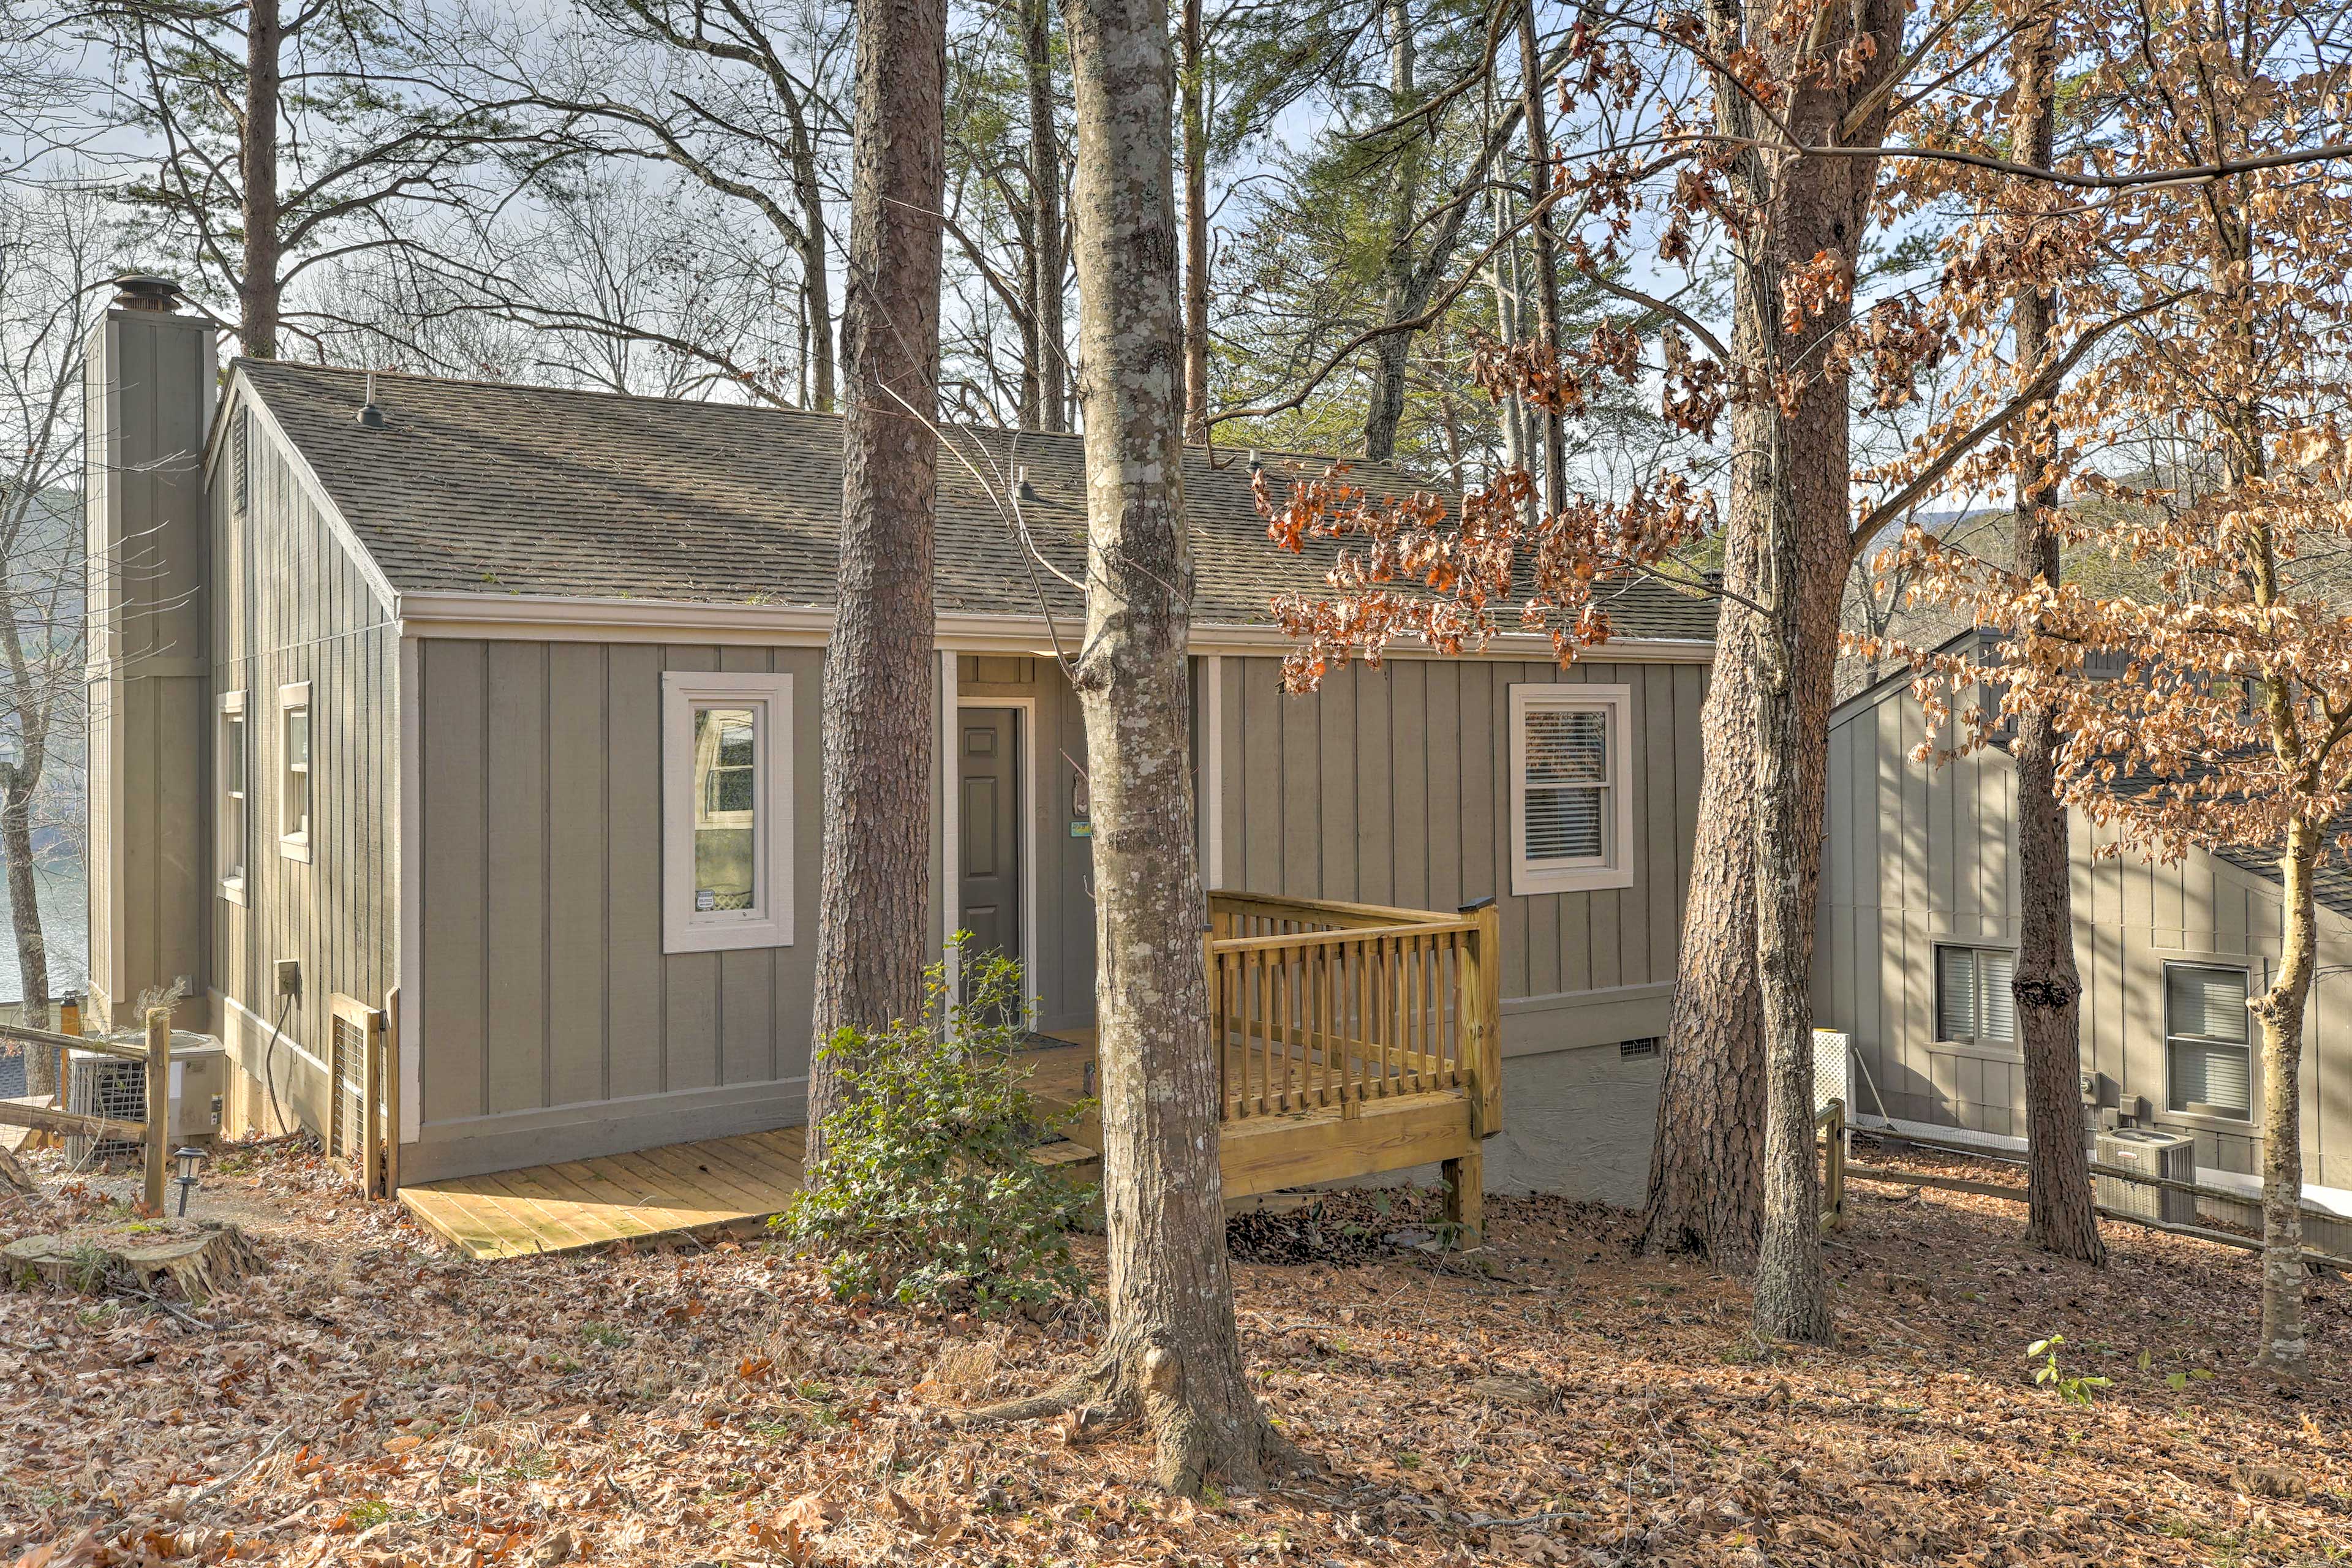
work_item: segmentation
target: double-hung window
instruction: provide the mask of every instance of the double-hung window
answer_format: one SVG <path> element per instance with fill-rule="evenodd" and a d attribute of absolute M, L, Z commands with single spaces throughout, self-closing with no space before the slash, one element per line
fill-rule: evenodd
<path fill-rule="evenodd" d="M 246 691 L 222 693 L 218 704 L 215 765 L 218 783 L 216 864 L 221 894 L 233 902 L 245 903 L 247 843 L 248 754 L 247 738 Z"/>
<path fill-rule="evenodd" d="M 2245 1121 L 2252 1117 L 2252 1061 L 2247 1006 L 2249 976 L 2243 969 L 2173 963 L 2165 966 L 2168 1109 L 2174 1112 Z"/>
<path fill-rule="evenodd" d="M 792 676 L 673 671 L 663 677 L 664 950 L 672 952 L 786 946 L 792 943 Z"/>
<path fill-rule="evenodd" d="M 2010 950 L 1940 945 L 1935 947 L 1937 1038 L 1940 1041 L 2012 1048 L 2017 1045 L 2013 992 L 2014 955 Z"/>
<path fill-rule="evenodd" d="M 281 856 L 308 864 L 313 858 L 312 816 L 312 705 L 310 682 L 285 684 L 278 689 L 279 725 L 278 833 Z"/>
<path fill-rule="evenodd" d="M 1514 685 L 1510 689 L 1509 773 L 1513 858 L 1512 892 L 1516 896 L 1627 887 L 1633 885 L 1633 794 L 1629 778 L 1631 689 L 1621 685 Z"/>

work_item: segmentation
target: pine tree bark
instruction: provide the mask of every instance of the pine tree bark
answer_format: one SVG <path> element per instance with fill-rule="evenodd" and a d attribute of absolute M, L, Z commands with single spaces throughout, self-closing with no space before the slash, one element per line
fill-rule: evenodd
<path fill-rule="evenodd" d="M 1802 158 L 1771 142 L 1751 100 L 1731 81 L 1717 83 L 1717 118 L 1728 132 L 1757 142 L 1736 162 L 1735 180 L 1758 217 L 1734 233 L 1734 370 L 1749 391 L 1734 414 L 1732 526 L 1756 538 L 1753 626 L 1755 944 L 1765 1068 L 1761 1217 L 1754 1289 L 1755 1326 L 1766 1337 L 1824 1343 L 1834 1335 L 1820 1245 L 1811 977 L 1827 778 L 1827 731 L 1843 591 L 1853 552 L 1847 377 L 1828 348 L 1851 320 L 1851 290 L 1876 176 L 1875 160 Z M 1823 12 L 1809 36 L 1750 30 L 1737 0 L 1715 0 L 1708 19 L 1715 57 L 1730 60 L 1740 45 L 1769 62 L 1773 79 L 1801 83 L 1773 106 L 1779 122 L 1800 146 L 1874 144 L 1885 130 L 1884 104 L 1859 114 L 1898 58 L 1906 8 L 1895 0 L 1861 0 L 1847 12 Z M 1790 316 L 1787 280 L 1827 257 L 1840 264 L 1847 285 Z M 1869 40 L 1852 72 L 1821 73 L 1812 62 L 1838 57 L 1860 37 Z"/>
<path fill-rule="evenodd" d="M 1023 0 L 1021 14 L 1028 108 L 1031 246 L 1026 289 L 1031 305 L 1029 363 L 1024 368 L 1025 426 L 1041 431 L 1066 432 L 1069 429 L 1064 292 L 1066 258 L 1064 245 L 1063 174 L 1053 70 L 1051 0 Z"/>
<path fill-rule="evenodd" d="M 1702 715 L 1703 763 L 1696 831 L 1653 1147 L 1643 1242 L 1645 1250 L 1692 1254 L 1730 1269 L 1752 1267 L 1761 1231 L 1765 1067 L 1761 1000 L 1755 950 L 1756 619 L 1742 600 L 1755 600 L 1759 529 L 1734 489 L 1716 655 Z M 1735 416 L 1735 447 L 1743 448 L 1741 417 Z"/>
<path fill-rule="evenodd" d="M 1183 0 L 1181 74 L 1181 80 L 1185 238 L 1183 342 L 1185 372 L 1185 442 L 1205 447 L 1209 443 L 1209 236 L 1203 24 L 1202 0 Z"/>
<path fill-rule="evenodd" d="M 280 55 L 284 38 L 278 0 L 251 0 L 247 17 L 247 57 L 240 145 L 241 163 L 243 249 L 239 293 L 241 352 L 247 357 L 270 361 L 278 358 L 281 310 L 281 247 L 278 138 L 283 81 Z"/>
<path fill-rule="evenodd" d="M 820 1047 L 845 1027 L 872 1032 L 919 1013 L 926 956 L 935 712 L 933 573 L 944 148 L 945 0 L 859 0 L 850 228 L 841 342 L 845 374 L 845 473 L 835 626 L 826 655 L 822 708 L 824 744 L 823 856 L 816 951 L 814 1044 Z M 806 1161 L 823 1156 L 824 1119 L 841 1103 L 840 1076 L 812 1052 Z"/>
<path fill-rule="evenodd" d="M 1552 173 L 1545 80 L 1536 31 L 1535 0 L 1522 0 L 1517 7 L 1517 28 L 1521 62 L 1522 95 L 1530 166 L 1529 198 L 1535 205 L 1530 235 L 1538 329 L 1542 345 L 1556 356 L 1559 348 L 1558 268 L 1553 227 L 1548 208 L 1541 205 L 1550 194 Z M 1556 510 L 1565 503 L 1565 420 L 1558 412 L 1544 410 L 1536 413 L 1543 458 L 1543 507 Z"/>
<path fill-rule="evenodd" d="M 1418 160 L 1414 148 L 1399 147 L 1391 183 L 1384 312 L 1391 322 L 1419 315 L 1422 308 L 1412 298 L 1415 269 L 1411 244 L 1419 197 Z M 1373 461 L 1391 460 L 1404 406 L 1412 333 L 1394 331 L 1375 341 L 1371 395 L 1365 426 L 1364 455 Z M 1411 9 L 1405 0 L 1389 0 L 1385 11 L 1390 47 L 1389 118 L 1392 123 L 1410 111 L 1417 96 L 1415 45 Z"/>
<path fill-rule="evenodd" d="M 2073 940 L 2069 812 L 2056 794 L 2057 728 L 2053 705 L 2036 701 L 2019 712 L 2012 752 L 2018 774 L 2019 951 L 2011 985 L 2025 1064 L 2028 1133 L 2029 1245 L 2099 1267 L 2106 1261 L 2088 1167 L 2080 1093 L 2080 980 Z M 2050 445 L 2041 407 L 2021 416 L 2025 432 L 2016 469 L 2015 569 L 2021 577 L 2057 585 L 2063 566 L 2056 528 L 2057 482 L 2044 475 Z M 2055 143 L 2055 25 L 2046 21 L 2021 36 L 2015 55 L 2012 157 L 2038 167 L 2049 167 Z M 2050 349 L 2056 302 L 2048 290 L 2031 287 L 2019 290 L 2011 311 L 2017 368 L 2021 381 L 2037 374 Z M 2043 192 L 2021 188 L 2012 199 L 2039 204 Z"/>
<path fill-rule="evenodd" d="M 1063 14 L 1073 61 L 1078 149 L 1072 202 L 1080 310 L 1080 393 L 1089 480 L 1087 650 L 1072 671 L 1087 725 L 1097 914 L 1098 1058 L 1109 1281 L 1109 1336 L 1088 1372 L 1039 1397 L 974 1413 L 973 1421 L 1019 1419 L 1091 1404 L 1146 1420 L 1157 1444 L 1156 1479 L 1167 1490 L 1192 1495 L 1212 1479 L 1229 1489 L 1260 1486 L 1268 1465 L 1292 1458 L 1246 1386 L 1226 1255 L 1218 1150 L 1218 1065 L 1210 1042 L 1202 935 L 1204 905 L 1193 837 L 1186 658 L 1192 561 L 1183 524 L 1181 467 L 1184 400 L 1171 146 L 1173 79 L 1165 0 L 1068 0 Z"/>

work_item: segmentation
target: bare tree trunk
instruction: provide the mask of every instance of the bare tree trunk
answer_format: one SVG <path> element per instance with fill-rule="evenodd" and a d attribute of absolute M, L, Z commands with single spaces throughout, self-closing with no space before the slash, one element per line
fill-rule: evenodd
<path fill-rule="evenodd" d="M 1552 224 L 1548 208 L 1540 205 L 1549 195 L 1552 169 L 1545 83 L 1535 24 L 1535 0 L 1520 0 L 1517 18 L 1530 171 L 1530 200 L 1538 205 L 1531 232 L 1538 325 L 1543 347 L 1556 356 L 1559 349 L 1558 268 Z M 1564 417 L 1556 411 L 1538 411 L 1544 463 L 1542 505 L 1552 511 L 1561 508 L 1566 491 Z"/>
<path fill-rule="evenodd" d="M 1756 1328 L 1766 1336 L 1820 1342 L 1833 1335 L 1820 1246 L 1810 985 L 1827 778 L 1827 733 L 1843 591 L 1852 560 L 1850 436 L 1846 375 L 1822 350 L 1851 319 L 1848 299 L 1835 297 L 1788 319 L 1785 279 L 1824 255 L 1838 258 L 1851 279 L 1859 255 L 1876 173 L 1874 161 L 1804 159 L 1765 149 L 1754 103 L 1727 79 L 1717 82 L 1717 118 L 1728 131 L 1760 143 L 1738 158 L 1734 174 L 1762 217 L 1736 235 L 1734 367 L 1748 386 L 1771 390 L 1746 398 L 1735 413 L 1731 510 L 1735 535 L 1752 531 L 1757 542 L 1753 640 L 1755 952 L 1764 1036 L 1763 1187 L 1754 1296 Z M 1811 80 L 1773 109 L 1800 145 L 1871 145 L 1885 131 L 1884 104 L 1846 123 L 1856 104 L 1869 101 L 1898 54 L 1905 9 L 1891 0 L 1865 0 L 1802 39 L 1749 28 L 1738 0 L 1716 0 L 1709 13 L 1710 42 L 1720 58 L 1743 42 L 1774 58 L 1788 79 L 1806 79 L 1803 61 L 1868 37 L 1858 71 Z"/>
<path fill-rule="evenodd" d="M 1384 312 L 1390 321 L 1410 319 L 1420 311 L 1412 298 L 1414 266 L 1411 243 L 1419 195 L 1418 160 L 1412 147 L 1399 146 L 1391 174 Z M 1391 460 L 1404 405 L 1412 333 L 1398 331 L 1386 334 L 1374 342 L 1373 383 L 1364 435 L 1364 455 L 1372 461 Z M 1389 121 L 1395 122 L 1410 110 L 1415 97 L 1415 49 L 1410 5 L 1404 0 L 1388 0 L 1385 10 L 1390 46 Z"/>
<path fill-rule="evenodd" d="M 1744 1268 L 1753 1264 L 1761 1231 L 1765 1067 L 1761 998 L 1754 950 L 1757 921 L 1755 874 L 1756 618 L 1739 600 L 1755 598 L 1759 527 L 1734 489 L 1717 650 L 1702 719 L 1704 753 L 1696 833 L 1652 1155 L 1643 1247 L 1703 1257 L 1725 1268 Z M 1744 414 L 1735 413 L 1735 449 L 1746 448 Z"/>
<path fill-rule="evenodd" d="M 2013 753 L 2018 774 L 2020 947 L 2012 984 L 2027 1075 L 2029 1244 L 2099 1267 L 2105 1261 L 2084 1144 L 2080 1090 L 2080 979 L 2074 949 L 2068 811 L 2056 794 L 2057 729 L 2053 706 L 2036 702 L 2019 714 Z M 2033 437 L 2023 443 L 2016 476 L 2015 567 L 2021 577 L 2056 585 L 2063 567 L 2053 517 L 2058 485 L 2043 476 L 2049 447 L 2041 408 L 2025 416 Z M 2048 167 L 2054 145 L 2055 25 L 2045 21 L 2022 37 L 2016 50 L 2012 156 L 2039 167 Z M 2032 287 L 2019 291 L 2012 311 L 2016 366 L 2021 380 L 2037 374 L 2049 349 L 2056 302 L 2048 291 Z M 2042 193 L 2024 189 L 2012 199 L 2039 203 Z"/>
<path fill-rule="evenodd" d="M 4 855 L 22 991 L 20 1022 L 37 1027 L 48 1027 L 47 1009 L 50 998 L 47 943 L 37 900 L 31 810 L 39 775 L 38 763 L 9 765 L 0 770 L 0 855 Z M 60 1091 L 58 1050 L 28 1042 L 22 1047 L 26 1054 L 25 1091 L 34 1097 L 52 1096 Z"/>
<path fill-rule="evenodd" d="M 2300 1069 L 2305 1018 L 2315 965 L 2315 873 L 2323 845 L 2321 829 L 2305 821 L 2292 826 L 2280 863 L 2284 881 L 2280 968 L 2271 987 L 2250 1005 L 2260 1025 L 2263 1120 L 2263 1213 L 2261 1364 L 2283 1375 L 2300 1376 L 2309 1370 L 2305 1317 L 2305 1271 L 2301 1255 L 2302 1166 L 2300 1135 Z"/>
<path fill-rule="evenodd" d="M 251 0 L 247 20 L 247 65 L 241 142 L 242 174 L 243 275 L 240 280 L 240 346 L 245 356 L 266 360 L 278 358 L 280 315 L 281 219 L 278 174 L 278 126 L 282 85 L 281 47 L 284 36 L 278 0 Z"/>
<path fill-rule="evenodd" d="M 1065 433 L 1069 429 L 1064 291 L 1066 266 L 1061 160 L 1053 74 L 1051 0 L 1024 0 L 1024 51 L 1029 102 L 1033 243 L 1031 253 L 1034 335 L 1038 345 L 1036 428 Z"/>
<path fill-rule="evenodd" d="M 1810 984 L 1826 791 L 1827 727 L 1842 584 L 1849 563 L 1844 489 L 1850 468 L 1844 378 L 1815 374 L 1785 414 L 1777 399 L 1763 399 L 1748 410 L 1752 437 L 1738 437 L 1734 484 L 1755 489 L 1748 504 L 1764 518 L 1756 579 L 1764 614 L 1752 639 L 1756 720 L 1754 832 L 1755 945 L 1764 1038 L 1763 1193 L 1755 1284 L 1756 1328 L 1767 1337 L 1825 1343 L 1834 1336 L 1820 1247 Z M 1786 254 L 1773 251 L 1749 261 L 1741 291 L 1758 317 L 1750 331 L 1769 332 L 1780 319 Z M 1793 358 L 1809 346 L 1800 342 L 1785 350 Z"/>
<path fill-rule="evenodd" d="M 813 1037 L 819 1047 L 845 1027 L 873 1031 L 919 1012 L 926 954 L 935 716 L 933 567 L 944 150 L 945 0 L 860 0 L 850 229 L 842 343 L 847 376 L 837 622 L 826 656 L 823 702 L 824 767 L 824 839 Z M 842 1084 L 825 1062 L 811 1061 L 807 1161 L 822 1157 L 824 1118 L 838 1106 Z"/>
<path fill-rule="evenodd" d="M 793 182 L 802 213 L 799 251 L 803 276 L 802 297 L 807 351 L 814 379 L 814 408 L 829 413 L 835 405 L 837 377 L 823 189 L 814 147 L 799 101 L 795 98 L 787 103 L 793 124 Z"/>
<path fill-rule="evenodd" d="M 1193 837 L 1186 655 L 1192 563 L 1183 524 L 1181 457 L 1184 395 L 1171 150 L 1171 65 L 1164 0 L 1068 0 L 1064 15 L 1072 54 L 1079 154 L 1072 195 L 1080 304 L 1080 387 L 1089 479 L 1087 647 L 1072 675 L 1085 714 L 1092 809 L 1098 953 L 1097 1016 L 1109 1282 L 1109 1338 L 1091 1371 L 1041 1396 L 975 1414 L 980 1421 L 1021 1418 L 1093 1403 L 1146 1420 L 1157 1442 L 1156 1479 L 1171 1492 L 1196 1493 L 1212 1478 L 1228 1489 L 1258 1487 L 1267 1465 L 1291 1457 L 1263 1416 L 1245 1382 L 1226 1253 L 1218 1150 L 1219 1067 L 1210 1039 L 1202 938 L 1204 906 Z"/>
<path fill-rule="evenodd" d="M 1205 121 L 1204 47 L 1202 0 L 1183 0 L 1181 78 L 1182 154 L 1184 172 L 1185 245 L 1184 287 L 1185 442 L 1205 447 L 1210 438 L 1208 402 L 1209 353 L 1209 251 L 1207 158 L 1208 133 Z"/>

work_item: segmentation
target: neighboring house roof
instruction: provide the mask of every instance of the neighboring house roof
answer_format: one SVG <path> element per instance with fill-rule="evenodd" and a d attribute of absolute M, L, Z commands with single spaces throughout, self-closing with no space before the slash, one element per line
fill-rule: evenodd
<path fill-rule="evenodd" d="M 2352 858 L 2333 847 L 2314 876 L 2314 898 L 2320 906 L 2352 919 Z M 1906 667 L 1867 685 L 1837 706 L 1832 716 L 1832 728 L 1887 700 L 1907 695 L 1913 679 Z M 2206 850 L 2226 863 L 2283 887 L 2276 848 L 2259 846 L 2222 845 Z M 2135 796 L 2155 793 L 2166 780 L 2148 772 L 2120 775 L 2108 786 L 2117 795 Z M 1969 628 L 1950 637 L 1936 647 L 1936 652 L 1958 652 L 1970 638 L 1982 639 L 1981 658 L 1996 658 L 2000 634 Z M 2330 837 L 2352 836 L 2352 809 L 2347 809 L 2331 825 Z M 1995 737 L 1995 748 L 2006 752 L 2005 737 Z"/>
<path fill-rule="evenodd" d="M 833 602 L 842 481 L 842 432 L 838 415 L 375 373 L 373 390 L 385 425 L 365 428 L 354 417 L 366 395 L 365 372 L 242 359 L 235 365 L 299 452 L 391 586 L 400 593 L 485 593 L 825 606 Z M 1020 510 L 1041 554 L 1075 578 L 1084 574 L 1085 472 L 1082 437 L 951 426 L 940 455 L 937 608 L 946 615 L 1034 612 L 1034 574 L 1057 614 L 1078 611 L 1076 592 L 1030 564 L 1000 508 L 958 452 L 1003 493 L 1023 469 L 1037 497 Z M 1270 595 L 1282 589 L 1319 590 L 1327 561 L 1282 554 L 1267 542 L 1241 453 L 1187 448 L 1183 483 L 1196 559 L 1194 620 L 1212 625 L 1265 624 Z M 1714 602 L 1645 581 L 1625 586 L 1608 603 L 1615 631 L 1627 637 L 1711 640 Z M 1348 478 L 1377 495 L 1437 489 L 1389 465 L 1352 462 Z"/>

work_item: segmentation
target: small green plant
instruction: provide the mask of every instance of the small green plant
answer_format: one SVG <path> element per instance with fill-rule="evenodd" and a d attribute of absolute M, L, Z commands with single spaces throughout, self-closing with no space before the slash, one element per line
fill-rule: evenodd
<path fill-rule="evenodd" d="M 1091 1208 L 1094 1190 L 1028 1158 L 1039 1137 L 1070 1119 L 1051 1115 L 1025 1086 L 1029 1069 L 1017 1058 L 1028 1032 L 1018 964 L 999 955 L 973 956 L 958 935 L 967 983 L 963 1000 L 951 994 L 944 963 L 926 971 L 923 1014 L 876 1035 L 844 1029 L 820 1048 L 841 1074 L 845 1103 L 825 1121 L 824 1157 L 807 1169 L 803 1193 L 772 1223 L 782 1236 L 821 1257 L 831 1288 L 843 1300 L 872 1298 L 971 1310 L 982 1317 L 1086 1294 L 1086 1279 L 1072 1256 L 1067 1234 Z"/>
<path fill-rule="evenodd" d="M 583 1324 L 579 1331 L 583 1338 L 596 1345 L 609 1349 L 620 1348 L 629 1342 L 630 1336 L 626 1331 L 616 1327 L 595 1322 Z"/>
<path fill-rule="evenodd" d="M 2025 1352 L 2027 1360 L 2042 1357 L 2042 1364 L 2034 1370 L 2033 1380 L 2037 1385 L 2052 1388 L 2064 1401 L 2086 1406 L 2092 1405 L 2096 1390 L 2111 1386 L 2111 1380 L 2104 1376 L 2069 1374 L 2063 1370 L 2058 1352 L 2065 1342 L 2063 1335 L 2053 1335 L 2032 1343 Z"/>
<path fill-rule="evenodd" d="M 343 1517 L 353 1531 L 363 1531 L 391 1519 L 393 1510 L 388 1501 L 380 1498 L 370 1498 L 353 1502 L 343 1510 Z"/>

